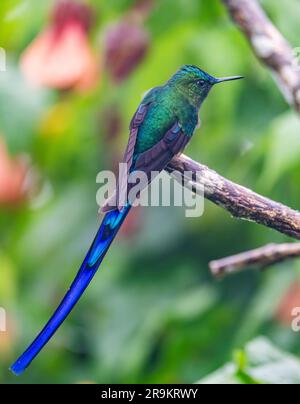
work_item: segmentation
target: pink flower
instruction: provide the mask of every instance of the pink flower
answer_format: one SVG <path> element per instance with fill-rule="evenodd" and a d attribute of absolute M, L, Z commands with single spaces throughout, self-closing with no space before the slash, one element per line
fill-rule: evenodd
<path fill-rule="evenodd" d="M 21 70 L 28 81 L 34 85 L 39 86 L 60 89 L 67 89 L 71 88 L 86 89 L 93 87 L 95 85 L 99 72 L 97 60 L 89 44 L 88 38 L 88 34 L 93 22 L 92 10 L 85 4 L 72 0 L 59 0 L 52 14 L 49 26 L 43 31 L 38 36 L 29 46 L 24 52 L 21 58 Z"/>

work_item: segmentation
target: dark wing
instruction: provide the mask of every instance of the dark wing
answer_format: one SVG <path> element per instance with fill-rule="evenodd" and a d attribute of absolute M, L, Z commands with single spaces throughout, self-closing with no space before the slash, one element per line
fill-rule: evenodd
<path fill-rule="evenodd" d="M 184 149 L 190 139 L 183 131 L 179 123 L 177 121 L 166 133 L 162 139 L 155 145 L 151 148 L 143 153 L 138 157 L 134 166 L 134 170 L 138 170 L 146 172 L 149 182 L 151 178 L 151 172 L 155 171 L 159 172 L 163 170 L 175 155 L 180 154 Z"/>
<path fill-rule="evenodd" d="M 140 171 L 146 174 L 145 182 L 140 182 L 141 190 L 143 189 L 166 167 L 173 157 L 181 153 L 191 138 L 185 134 L 177 121 L 166 133 L 160 141 L 148 150 L 140 154 L 134 164 L 133 171 Z M 129 183 L 127 187 L 127 196 L 129 200 L 136 195 L 130 195 L 130 191 L 135 184 Z"/>
<path fill-rule="evenodd" d="M 129 173 L 132 166 L 134 150 L 136 142 L 138 131 L 140 126 L 143 122 L 147 112 L 150 105 L 151 104 L 141 104 L 133 117 L 131 122 L 130 125 L 130 133 L 128 142 L 124 155 L 123 160 L 122 162 L 127 164 L 127 174 Z"/>
<path fill-rule="evenodd" d="M 118 206 L 120 211 L 123 207 L 126 199 L 131 187 L 128 183 L 128 177 L 131 171 L 144 171 L 150 183 L 151 179 L 151 172 L 155 171 L 159 172 L 163 170 L 174 156 L 181 153 L 191 138 L 184 133 L 178 121 L 169 129 L 161 140 L 155 145 L 146 151 L 140 154 L 133 166 L 133 156 L 139 129 L 145 118 L 148 110 L 155 95 L 159 88 L 155 88 L 145 97 L 144 102 L 140 105 L 133 118 L 130 125 L 130 133 L 128 142 L 122 162 L 126 164 L 126 168 L 119 176 L 119 183 L 116 192 L 101 209 L 104 213 Z"/>
<path fill-rule="evenodd" d="M 128 143 L 124 155 L 122 163 L 125 163 L 126 165 L 125 169 L 119 174 L 119 184 L 117 184 L 116 193 L 116 199 L 119 210 L 123 208 L 127 200 L 127 189 L 128 177 L 132 167 L 134 150 L 139 129 L 140 126 L 143 122 L 149 108 L 150 104 L 141 104 L 134 115 L 130 124 L 130 133 Z"/>
<path fill-rule="evenodd" d="M 122 163 L 126 164 L 126 168 L 123 172 L 119 173 L 119 184 L 117 184 L 116 190 L 112 197 L 108 199 L 105 205 L 101 209 L 102 212 L 106 212 L 112 210 L 117 206 L 121 209 L 123 207 L 121 201 L 119 201 L 119 195 L 123 195 L 126 194 L 127 182 L 130 171 L 132 166 L 134 150 L 138 133 L 139 127 L 143 122 L 148 110 L 151 103 L 149 102 L 145 104 L 141 103 L 131 121 L 129 129 L 130 129 L 129 139 L 125 151 Z"/>
<path fill-rule="evenodd" d="M 182 152 L 191 138 L 185 134 L 177 121 L 166 133 L 162 139 L 155 145 L 146 151 L 140 154 L 135 163 L 132 171 L 142 171 L 147 175 L 148 181 L 148 185 L 155 177 L 154 172 L 159 173 L 165 168 L 172 158 Z M 125 201 L 118 199 L 121 194 L 123 198 L 127 200 L 128 195 L 133 185 L 128 183 L 129 170 L 127 174 L 126 171 L 121 177 L 120 184 L 118 188 L 118 193 L 113 196 L 113 202 L 103 207 L 102 211 L 107 211 L 113 209 L 113 206 L 116 206 L 116 199 L 118 202 L 118 207 L 119 209 L 123 208 Z M 132 167 L 133 152 L 136 138 L 138 129 L 133 127 L 131 130 L 131 134 L 125 154 L 126 161 L 129 167 Z M 135 139 L 132 147 L 131 142 L 131 137 Z"/>

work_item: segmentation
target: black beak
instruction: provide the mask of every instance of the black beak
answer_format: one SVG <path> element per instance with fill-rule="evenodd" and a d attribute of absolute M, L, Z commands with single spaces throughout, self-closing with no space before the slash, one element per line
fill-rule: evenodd
<path fill-rule="evenodd" d="M 215 84 L 221 83 L 223 82 L 237 80 L 245 78 L 242 76 L 230 76 L 232 77 L 217 78 Z"/>

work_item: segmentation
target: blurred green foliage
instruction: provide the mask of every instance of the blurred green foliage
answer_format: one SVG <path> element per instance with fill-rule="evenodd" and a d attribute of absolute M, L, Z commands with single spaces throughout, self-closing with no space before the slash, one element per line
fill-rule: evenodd
<path fill-rule="evenodd" d="M 234 362 L 226 364 L 224 367 L 198 382 L 200 384 L 300 384 L 300 363 L 299 359 L 292 356 L 279 350 L 265 338 L 260 337 L 247 344 L 244 349 L 236 352 L 234 356 Z"/>
<path fill-rule="evenodd" d="M 151 36 L 151 47 L 146 57 L 129 78 L 118 86 L 111 84 L 108 73 L 103 70 L 99 86 L 89 93 L 59 92 L 44 89 L 34 90 L 26 83 L 19 70 L 19 57 L 32 40 L 44 27 L 52 1 L 18 0 L 2 0 L 0 6 L 0 46 L 7 50 L 7 72 L 0 72 L 0 132 L 4 136 L 12 154 L 27 153 L 39 174 L 41 185 L 39 192 L 30 202 L 18 208 L 2 208 L 0 212 L 0 306 L 6 308 L 9 319 L 9 331 L 0 337 L 0 382 L 13 383 L 73 383 L 85 381 L 106 383 L 193 382 L 214 371 L 231 358 L 232 352 L 257 335 L 265 335 L 286 351 L 300 356 L 299 335 L 276 320 L 277 307 L 290 284 L 299 280 L 299 261 L 289 262 L 263 273 L 251 271 L 217 282 L 211 278 L 208 269 L 209 260 L 257 247 L 265 243 L 286 241 L 285 237 L 261 226 L 233 219 L 223 210 L 207 202 L 204 217 L 188 220 L 180 208 L 143 208 L 138 233 L 121 237 L 113 245 L 100 272 L 80 303 L 53 340 L 21 378 L 17 379 L 7 371 L 10 363 L 24 348 L 48 318 L 74 276 L 98 226 L 95 177 L 100 170 L 110 168 L 110 144 L 105 138 L 105 112 L 111 104 L 120 110 L 122 136 L 115 141 L 120 154 L 126 142 L 129 122 L 144 92 L 152 87 L 163 83 L 182 64 L 194 64 L 217 76 L 243 74 L 247 78 L 242 82 L 221 86 L 213 91 L 201 111 L 202 124 L 187 151 L 191 157 L 208 165 L 230 179 L 296 208 L 300 206 L 300 158 L 300 120 L 287 106 L 268 72 L 257 62 L 245 40 L 229 19 L 220 1 L 178 0 L 158 0 L 145 25 Z M 300 3 L 296 0 L 263 0 L 263 4 L 275 22 L 295 47 L 300 46 Z M 108 24 L 122 18 L 133 2 L 128 0 L 102 1 L 92 0 L 97 13 L 97 23 L 91 35 L 91 42 L 101 61 L 103 49 L 103 34 Z M 58 121 L 58 136 L 48 135 L 49 124 Z"/>

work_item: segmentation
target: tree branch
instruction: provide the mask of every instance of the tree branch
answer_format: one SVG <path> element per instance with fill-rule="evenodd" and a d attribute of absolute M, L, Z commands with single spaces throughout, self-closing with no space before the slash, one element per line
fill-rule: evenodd
<path fill-rule="evenodd" d="M 194 179 L 185 185 L 197 192 L 202 192 L 204 186 L 204 196 L 211 201 L 227 210 L 234 217 L 253 221 L 271 228 L 296 239 L 300 239 L 300 212 L 294 210 L 251 191 L 224 178 L 209 168 L 182 155 L 172 160 L 166 170 L 170 173 L 177 171 L 184 177 L 184 172 L 193 172 Z M 270 20 L 259 4 L 257 0 L 222 0 L 233 20 L 244 33 L 251 45 L 255 54 L 267 68 L 271 70 L 280 90 L 290 105 L 294 107 L 296 111 L 300 114 L 300 71 L 292 48 L 279 31 Z M 238 272 L 250 266 L 266 267 L 279 262 L 296 257 L 300 257 L 300 243 L 272 244 L 253 250 L 211 262 L 210 269 L 215 277 L 221 277 L 230 273 Z"/>
<path fill-rule="evenodd" d="M 244 187 L 230 181 L 221 176 L 211 169 L 191 159 L 184 155 L 173 159 L 166 168 L 167 172 L 171 173 L 177 172 L 181 177 L 187 177 L 187 172 L 193 173 L 193 179 L 183 185 L 190 188 L 197 193 L 202 193 L 204 188 L 204 194 L 205 198 L 222 207 L 237 218 L 249 220 L 276 230 L 281 233 L 300 240 L 300 212 L 292 209 L 284 205 L 262 196 Z"/>
<path fill-rule="evenodd" d="M 270 20 L 262 9 L 257 0 L 222 0 L 229 13 L 234 21 L 244 33 L 251 45 L 256 56 L 273 72 L 279 88 L 289 103 L 300 113 L 300 70 L 296 63 L 294 53 L 292 48 L 286 40 Z"/>
<path fill-rule="evenodd" d="M 267 267 L 280 262 L 297 257 L 300 257 L 300 243 L 285 243 L 283 244 L 270 244 L 263 247 L 235 255 L 210 262 L 209 266 L 212 273 L 216 278 L 221 278 L 227 275 L 241 271 L 250 267 L 257 267 L 265 269 Z"/>

